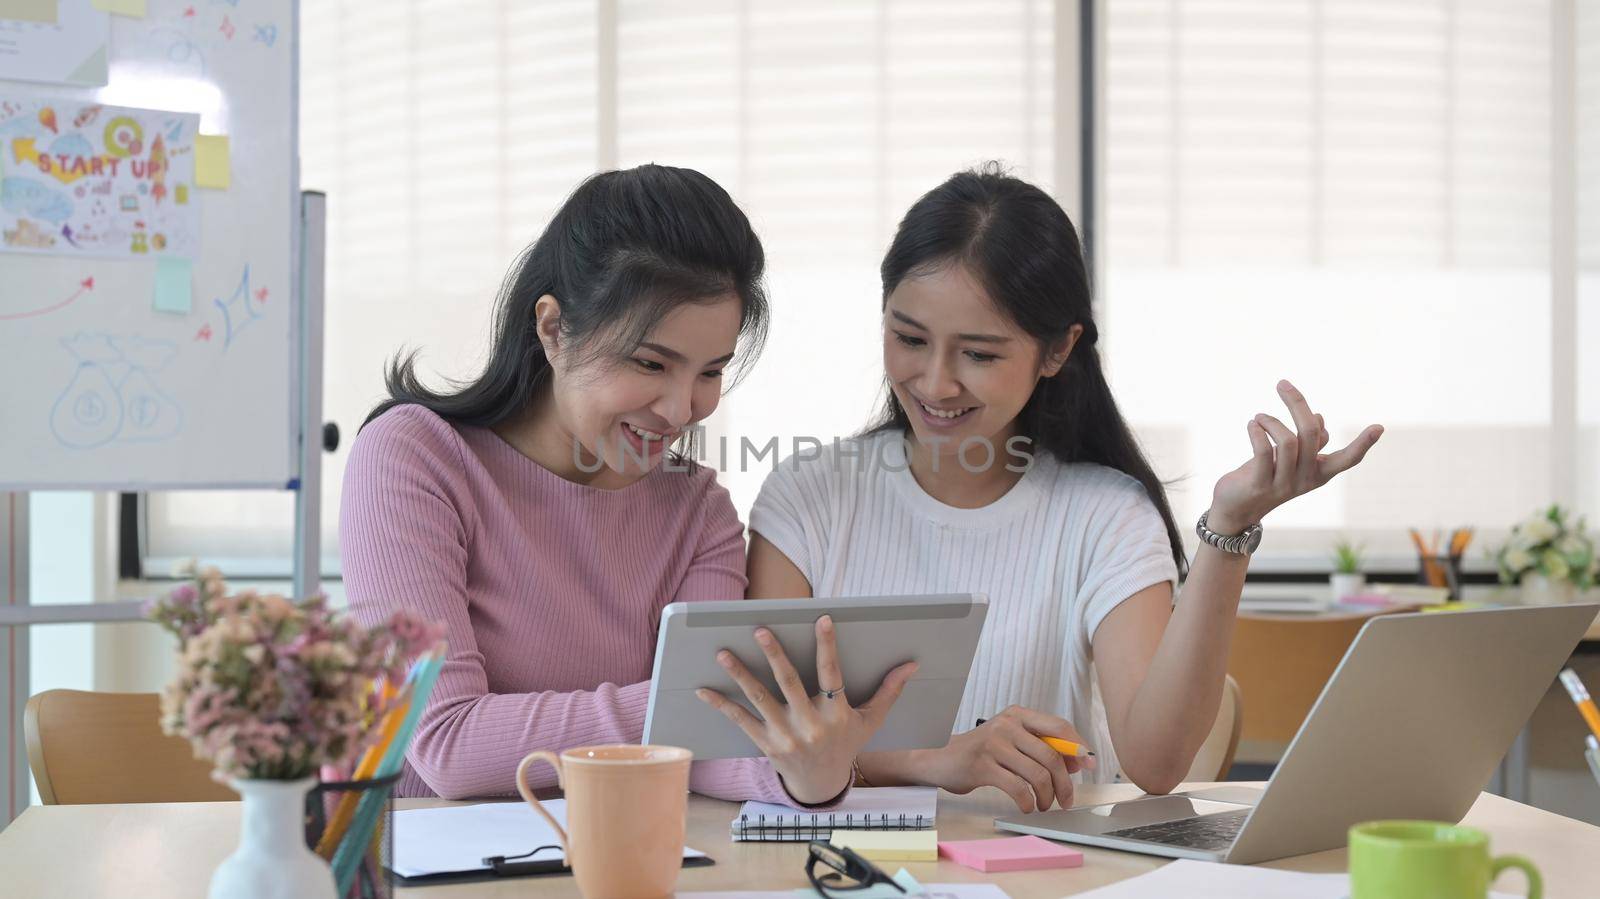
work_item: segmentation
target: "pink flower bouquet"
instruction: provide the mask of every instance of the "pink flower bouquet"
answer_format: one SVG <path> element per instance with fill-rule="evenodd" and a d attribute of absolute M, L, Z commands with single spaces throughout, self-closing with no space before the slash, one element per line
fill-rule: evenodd
<path fill-rule="evenodd" d="M 371 720 L 373 686 L 382 679 L 397 687 L 405 678 L 408 662 L 440 639 L 443 628 L 405 612 L 396 613 L 387 624 L 370 630 L 330 610 L 321 593 L 297 602 L 283 596 L 245 591 L 231 595 L 218 570 L 208 567 L 187 583 L 147 605 L 146 615 L 179 638 L 180 650 L 176 675 L 161 697 L 162 726 L 166 733 L 188 738 L 197 756 L 213 761 L 217 780 L 236 778 L 295 780 L 313 775 L 322 764 L 345 765 L 378 736 Z"/>

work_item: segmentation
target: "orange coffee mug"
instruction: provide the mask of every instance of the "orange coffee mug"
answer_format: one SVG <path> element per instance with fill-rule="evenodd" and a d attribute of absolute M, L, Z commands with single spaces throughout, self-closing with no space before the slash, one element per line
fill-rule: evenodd
<path fill-rule="evenodd" d="M 643 745 L 605 745 L 569 749 L 557 754 L 547 751 L 532 751 L 519 764 L 516 777 L 519 793 L 555 829 L 581 894 L 588 899 L 658 899 L 672 895 L 682 865 L 691 751 L 679 747 Z M 527 781 L 527 768 L 537 761 L 553 766 L 566 799 L 567 827 L 563 829 L 535 797 Z"/>

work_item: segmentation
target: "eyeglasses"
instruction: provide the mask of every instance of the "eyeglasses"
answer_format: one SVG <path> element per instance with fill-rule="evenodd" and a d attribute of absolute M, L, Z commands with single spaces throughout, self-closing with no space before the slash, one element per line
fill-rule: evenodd
<path fill-rule="evenodd" d="M 905 889 L 884 872 L 849 848 L 837 847 L 826 841 L 818 840 L 809 843 L 809 854 L 806 866 L 806 874 L 814 889 L 824 897 L 841 896 L 848 897 L 852 891 L 866 889 L 877 884 L 886 884 L 903 894 Z M 819 875 L 815 872 L 818 861 L 833 870 Z"/>

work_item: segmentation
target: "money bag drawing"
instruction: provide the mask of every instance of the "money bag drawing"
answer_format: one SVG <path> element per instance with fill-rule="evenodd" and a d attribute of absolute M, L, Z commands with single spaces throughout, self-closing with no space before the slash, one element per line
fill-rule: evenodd
<path fill-rule="evenodd" d="M 50 422 L 52 431 L 61 445 L 74 449 L 93 449 L 115 441 L 126 442 L 160 441 L 175 436 L 182 431 L 183 411 L 157 384 L 153 376 L 165 368 L 177 354 L 177 346 L 169 341 L 81 332 L 60 342 L 77 361 L 73 377 L 54 403 Z"/>

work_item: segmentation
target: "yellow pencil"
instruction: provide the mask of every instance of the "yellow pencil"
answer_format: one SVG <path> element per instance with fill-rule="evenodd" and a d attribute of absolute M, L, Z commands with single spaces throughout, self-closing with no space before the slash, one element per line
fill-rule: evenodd
<path fill-rule="evenodd" d="M 1096 753 L 1084 745 L 1067 740 L 1051 737 L 1040 737 L 1040 739 L 1057 752 L 1063 755 L 1075 757 L 1096 757 Z"/>
<path fill-rule="evenodd" d="M 1058 753 L 1063 755 L 1081 758 L 1085 757 L 1092 758 L 1096 757 L 1096 753 L 1084 745 L 1063 739 L 1045 736 L 1038 737 Z M 982 726 L 988 720 L 984 718 L 977 718 L 975 726 Z"/>
<path fill-rule="evenodd" d="M 1596 737 L 1600 739 L 1600 711 L 1576 673 L 1571 669 L 1564 669 L 1558 677 L 1577 706 L 1580 713 Z"/>
<path fill-rule="evenodd" d="M 380 739 L 364 752 L 351 779 L 357 781 L 368 779 L 374 775 L 388 745 L 394 738 L 406 714 L 410 703 L 411 687 L 409 683 L 400 693 L 397 700 L 384 714 Z M 358 796 L 356 790 L 343 793 L 338 806 L 319 840 L 316 850 L 318 854 L 331 858 L 350 823 L 356 809 Z"/>

